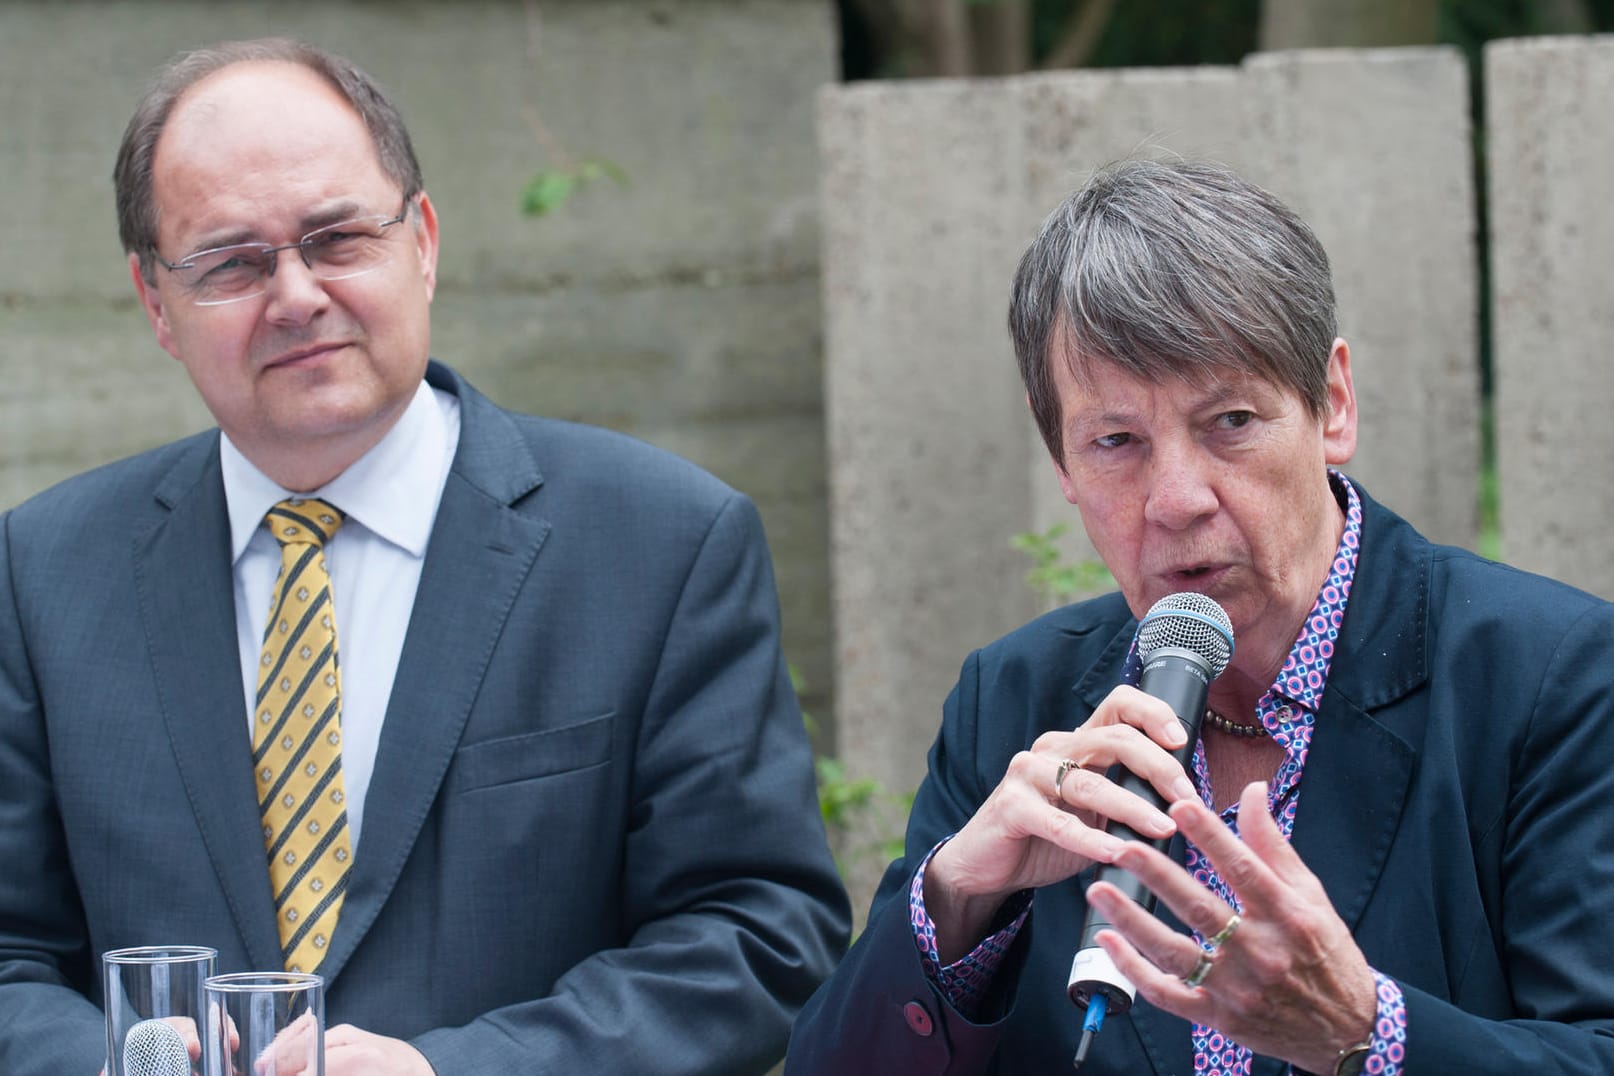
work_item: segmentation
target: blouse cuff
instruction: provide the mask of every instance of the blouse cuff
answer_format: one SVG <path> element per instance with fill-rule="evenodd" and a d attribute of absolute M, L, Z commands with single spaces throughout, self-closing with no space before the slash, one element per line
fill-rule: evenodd
<path fill-rule="evenodd" d="M 993 923 L 1000 925 L 969 953 L 951 964 L 942 966 L 933 923 L 925 907 L 923 895 L 925 871 L 936 852 L 949 840 L 950 835 L 932 848 L 918 868 L 911 883 L 909 897 L 910 921 L 925 974 L 952 1007 L 969 1020 L 975 1018 L 997 972 L 1028 916 L 1032 901 L 1032 890 L 1022 890 L 1006 901 Z"/>

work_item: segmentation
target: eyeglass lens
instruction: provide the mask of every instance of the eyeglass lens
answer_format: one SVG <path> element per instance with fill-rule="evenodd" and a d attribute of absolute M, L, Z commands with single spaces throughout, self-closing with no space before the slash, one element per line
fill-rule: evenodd
<path fill-rule="evenodd" d="M 194 253 L 172 270 L 198 304 L 211 305 L 254 297 L 265 290 L 265 280 L 274 274 L 278 258 L 283 251 L 296 250 L 317 280 L 332 281 L 346 279 L 370 272 L 383 263 L 387 254 L 386 229 L 400 220 L 375 216 L 337 223 L 311 232 L 297 243 L 279 247 L 261 243 L 238 244 Z"/>

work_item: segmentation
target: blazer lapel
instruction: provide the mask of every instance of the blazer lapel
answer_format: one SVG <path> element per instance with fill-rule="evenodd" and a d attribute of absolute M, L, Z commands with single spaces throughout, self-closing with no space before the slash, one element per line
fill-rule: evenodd
<path fill-rule="evenodd" d="M 1353 931 L 1378 881 L 1399 823 L 1416 756 L 1415 748 L 1345 699 L 1326 691 L 1304 774 L 1291 844 L 1323 885 L 1337 913 Z"/>
<path fill-rule="evenodd" d="M 281 959 L 258 816 L 236 633 L 229 527 L 215 433 L 182 458 L 155 491 L 156 500 L 167 509 L 134 534 L 134 577 L 161 709 L 183 786 L 244 946 L 256 966 L 278 969 Z"/>
<path fill-rule="evenodd" d="M 377 917 L 403 870 L 457 747 L 508 614 L 550 528 L 547 521 L 517 512 L 510 506 L 542 484 L 538 468 L 512 419 L 450 372 L 434 363 L 427 380 L 461 397 L 461 439 L 437 515 L 387 710 L 367 802 L 363 831 L 343 908 L 320 973 L 329 981 L 337 975 Z"/>
<path fill-rule="evenodd" d="M 1425 682 L 1427 598 L 1430 561 L 1428 546 L 1405 524 L 1359 490 L 1365 512 L 1359 561 L 1306 764 L 1291 844 L 1323 884 L 1337 913 L 1354 930 L 1378 881 L 1397 829 L 1423 737 L 1420 707 L 1394 705 Z"/>

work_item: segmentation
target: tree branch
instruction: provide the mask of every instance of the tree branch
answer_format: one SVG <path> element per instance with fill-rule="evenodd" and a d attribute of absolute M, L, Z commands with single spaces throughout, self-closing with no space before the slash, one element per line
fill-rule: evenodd
<path fill-rule="evenodd" d="M 1066 20 L 1053 47 L 1040 65 L 1043 69 L 1057 69 L 1083 66 L 1089 61 L 1112 17 L 1116 0 L 1086 0 Z"/>
<path fill-rule="evenodd" d="M 1016 74 L 1027 70 L 1031 64 L 1030 0 L 992 0 L 993 2 L 968 5 L 967 16 L 973 41 L 974 73 L 983 76 Z"/>

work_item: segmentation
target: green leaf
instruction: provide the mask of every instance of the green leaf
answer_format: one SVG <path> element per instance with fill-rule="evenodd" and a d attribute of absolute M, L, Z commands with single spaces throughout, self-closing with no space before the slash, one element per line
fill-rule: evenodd
<path fill-rule="evenodd" d="M 601 158 L 588 158 L 580 162 L 577 173 L 579 180 L 586 182 L 601 178 L 608 178 L 623 186 L 628 185 L 628 177 L 624 170 L 612 161 Z"/>
<path fill-rule="evenodd" d="M 522 194 L 522 210 L 527 215 L 536 217 L 543 216 L 556 210 L 570 198 L 576 188 L 576 180 L 571 174 L 558 170 L 548 169 L 538 173 L 527 185 Z"/>
<path fill-rule="evenodd" d="M 1100 560 L 1085 559 L 1070 563 L 1065 563 L 1058 542 L 1068 529 L 1064 523 L 1056 523 L 1042 533 L 1026 532 L 1014 535 L 1010 539 L 1011 546 L 1031 558 L 1033 565 L 1026 575 L 1026 582 L 1047 599 L 1066 602 L 1076 596 L 1114 588 L 1113 578 Z"/>

